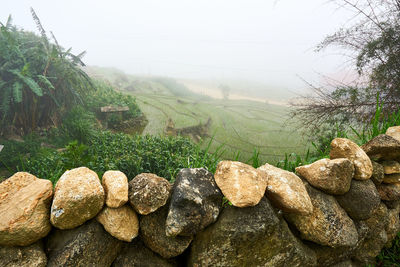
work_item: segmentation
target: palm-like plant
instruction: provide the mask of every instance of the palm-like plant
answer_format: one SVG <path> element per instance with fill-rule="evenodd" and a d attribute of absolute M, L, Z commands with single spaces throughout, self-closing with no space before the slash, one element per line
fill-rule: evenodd
<path fill-rule="evenodd" d="M 31 9 L 32 16 L 40 32 L 40 36 L 19 29 L 12 25 L 11 15 L 5 24 L 0 23 L 0 134 L 17 130 L 21 133 L 27 133 L 34 130 L 38 127 L 46 127 L 59 124 L 62 113 L 68 110 L 75 104 L 81 102 L 81 97 L 85 95 L 87 91 L 94 88 L 90 79 L 80 67 L 84 65 L 82 59 L 84 52 L 76 56 L 71 53 L 71 49 L 66 50 L 61 47 L 51 32 L 54 43 L 50 41 L 35 12 Z"/>

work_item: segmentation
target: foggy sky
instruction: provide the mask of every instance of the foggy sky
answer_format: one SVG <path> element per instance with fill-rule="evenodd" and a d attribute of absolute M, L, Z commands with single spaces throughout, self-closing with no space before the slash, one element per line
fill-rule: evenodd
<path fill-rule="evenodd" d="M 57 1 L 53 0 L 19 1 L 3 0 L 0 11 L 0 21 L 5 22 L 10 13 L 15 24 L 27 30 L 37 31 L 29 10 L 30 5 L 34 8 L 45 29 L 53 32 L 61 45 L 66 48 L 72 47 L 75 54 L 87 50 L 84 62 L 89 65 L 116 67 L 132 74 L 163 75 L 182 78 L 241 79 L 259 81 L 285 88 L 295 88 L 304 87 L 304 83 L 299 77 L 312 81 L 318 79 L 318 73 L 339 77 L 343 70 L 344 59 L 331 50 L 316 54 L 313 49 L 325 36 L 334 32 L 348 20 L 349 14 L 341 10 L 336 10 L 336 6 L 323 0 L 309 0 L 305 1 L 285 0 L 137 0 L 126 1 L 118 0 L 81 0 Z"/>

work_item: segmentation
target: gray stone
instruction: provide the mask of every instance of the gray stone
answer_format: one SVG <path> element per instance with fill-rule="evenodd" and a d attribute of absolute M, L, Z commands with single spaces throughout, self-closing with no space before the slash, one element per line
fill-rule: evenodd
<path fill-rule="evenodd" d="M 303 239 L 309 240 L 321 245 L 333 247 L 348 246 L 354 246 L 358 240 L 358 233 L 353 221 L 349 217 L 333 196 L 328 195 L 318 190 L 307 184 L 306 188 L 314 207 L 313 213 L 309 215 L 285 214 L 285 216 L 299 231 Z"/>
<path fill-rule="evenodd" d="M 46 267 L 47 261 L 46 255 L 43 250 L 41 242 L 40 241 L 31 245 L 23 247 L 0 246 L 0 266 L 5 267 Z"/>
<path fill-rule="evenodd" d="M 341 206 L 353 220 L 364 220 L 369 218 L 380 203 L 380 199 L 379 194 L 374 184 L 371 180 L 362 181 L 352 180 L 350 189 L 345 195 L 336 196 L 337 200 Z"/>
<path fill-rule="evenodd" d="M 334 160 L 326 159 L 322 159 L 308 165 L 302 166 L 296 168 L 296 172 L 301 176 L 305 178 L 311 185 L 327 193 L 337 195 L 343 194 L 347 192 L 350 188 L 351 181 L 353 177 L 354 173 L 354 168 L 353 163 L 349 160 L 345 158 L 332 159 Z"/>
<path fill-rule="evenodd" d="M 155 211 L 159 208 L 165 205 L 170 195 L 171 187 L 170 183 L 166 179 L 151 173 L 143 173 L 138 175 L 129 182 L 129 201 L 131 205 L 139 214 L 146 215 L 151 213 Z"/>
<path fill-rule="evenodd" d="M 124 244 L 124 246 L 120 253 L 113 263 L 111 267 L 171 267 L 178 266 L 177 263 L 173 259 L 169 260 L 163 258 L 146 247 L 142 241 L 138 238 L 133 241 L 134 242 Z"/>
<path fill-rule="evenodd" d="M 187 236 L 192 236 L 210 224 L 216 221 L 220 212 L 223 195 L 216 184 L 212 173 L 203 168 L 199 168 L 195 169 L 182 169 L 178 174 L 172 190 L 172 195 L 168 215 L 166 222 L 166 232 L 167 236 L 174 236 L 178 235 Z"/>
<path fill-rule="evenodd" d="M 149 248 L 160 255 L 165 258 L 170 258 L 175 257 L 181 254 L 185 251 L 192 241 L 192 237 L 182 236 L 170 237 L 166 235 L 166 226 L 165 224 L 168 212 L 168 205 L 165 205 L 156 211 L 145 216 L 140 217 L 140 237 L 148 248 Z"/>
<path fill-rule="evenodd" d="M 68 266 L 73 267 L 88 267 L 86 266 L 106 267 L 110 266 L 118 254 L 122 247 L 123 242 L 113 237 L 106 232 L 100 223 L 95 220 L 91 220 L 77 228 L 66 230 L 56 230 L 50 234 L 47 241 L 48 267 L 64 267 Z"/>
<path fill-rule="evenodd" d="M 364 225 L 368 227 L 367 238 L 370 238 L 382 229 L 386 228 L 389 222 L 389 213 L 387 208 L 386 205 L 381 202 L 372 214 L 371 217 L 365 220 L 360 221 L 359 223 Z"/>
<path fill-rule="evenodd" d="M 191 247 L 188 266 L 316 266 L 316 258 L 315 254 L 298 240 L 290 231 L 286 223 L 283 219 L 278 217 L 276 212 L 267 199 L 263 197 L 257 206 L 252 207 L 240 208 L 232 206 L 226 207 L 221 213 L 217 222 L 211 225 L 201 232 L 196 235 Z"/>
<path fill-rule="evenodd" d="M 400 141 L 390 136 L 382 134 L 375 137 L 368 142 L 362 146 L 362 148 L 372 160 L 377 160 L 375 161 L 384 160 L 395 160 L 400 158 Z"/>
<path fill-rule="evenodd" d="M 400 231 L 400 225 L 399 210 L 397 209 L 390 209 L 388 212 L 389 221 L 387 225 L 386 224 L 385 232 L 386 230 L 388 240 L 386 245 L 389 246 L 390 246 L 392 242 Z"/>
<path fill-rule="evenodd" d="M 395 183 L 393 184 L 381 184 L 376 186 L 380 197 L 382 200 L 389 201 L 395 201 L 400 200 L 400 183 Z"/>
<path fill-rule="evenodd" d="M 382 165 L 374 161 L 372 161 L 373 169 L 373 174 L 372 172 L 371 180 L 377 185 L 382 183 L 384 176 L 384 170 Z"/>

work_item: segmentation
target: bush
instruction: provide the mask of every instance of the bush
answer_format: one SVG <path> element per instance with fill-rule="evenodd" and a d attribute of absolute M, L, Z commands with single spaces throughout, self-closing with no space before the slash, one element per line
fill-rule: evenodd
<path fill-rule="evenodd" d="M 130 180 L 140 173 L 147 172 L 154 173 L 173 182 L 177 173 L 182 168 L 191 168 L 204 167 L 214 172 L 219 159 L 218 154 L 210 154 L 188 139 L 180 137 L 176 138 L 171 137 L 135 136 L 131 136 L 124 134 L 116 134 L 109 132 L 101 132 L 93 136 L 86 146 L 76 142 L 70 143 L 64 152 L 59 153 L 46 151 L 39 153 L 33 158 L 27 158 L 16 168 L 21 171 L 27 171 L 39 177 L 48 179 L 55 182 L 65 170 L 77 167 L 85 166 L 97 172 L 101 176 L 106 170 L 119 170 L 125 173 Z"/>
<path fill-rule="evenodd" d="M 76 140 L 81 143 L 88 143 L 94 136 L 96 132 L 95 127 L 95 115 L 91 112 L 86 110 L 81 106 L 75 106 L 70 110 L 64 118 L 61 130 L 65 137 L 69 138 L 71 140 Z"/>

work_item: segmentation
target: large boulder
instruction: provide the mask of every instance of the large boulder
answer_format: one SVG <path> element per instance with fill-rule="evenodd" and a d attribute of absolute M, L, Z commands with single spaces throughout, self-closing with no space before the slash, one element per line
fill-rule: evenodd
<path fill-rule="evenodd" d="M 224 209 L 221 213 L 217 222 L 211 225 L 201 232 L 197 234 L 191 246 L 188 266 L 316 266 L 316 255 L 292 234 L 284 220 L 278 217 L 276 212 L 267 199 L 263 197 L 258 205 L 253 207 L 241 208 L 230 206 Z"/>
<path fill-rule="evenodd" d="M 266 195 L 273 205 L 286 212 L 296 213 L 301 214 L 309 214 L 313 211 L 313 207 L 309 196 L 302 181 L 298 176 L 291 172 L 286 171 L 276 167 L 269 164 L 265 164 L 257 169 L 265 174 L 267 179 L 268 185 L 266 191 Z"/>
<path fill-rule="evenodd" d="M 18 172 L 11 177 L 0 184 L 0 245 L 17 246 L 26 246 L 32 244 L 47 235 L 51 229 L 51 225 L 49 221 L 50 206 L 53 193 L 53 188 L 52 184 L 49 180 L 39 179 L 29 173 L 23 172 Z"/>
<path fill-rule="evenodd" d="M 374 184 L 371 180 L 361 181 L 356 180 L 352 180 L 350 189 L 345 195 L 336 196 L 337 200 L 351 218 L 355 220 L 364 220 L 369 218 L 380 203 L 380 197 L 378 192 Z"/>
<path fill-rule="evenodd" d="M 392 137 L 397 140 L 400 141 L 400 126 L 392 126 L 394 127 L 389 127 L 386 132 L 385 134 Z"/>
<path fill-rule="evenodd" d="M 382 134 L 375 137 L 361 147 L 367 154 L 371 159 L 379 161 L 380 160 L 395 160 L 400 158 L 400 141 L 388 135 Z"/>
<path fill-rule="evenodd" d="M 97 221 L 101 223 L 106 231 L 111 235 L 116 238 L 123 241 L 130 242 L 138 235 L 139 229 L 139 221 L 137 216 L 134 210 L 128 205 L 123 206 L 118 208 L 114 208 L 104 207 L 102 211 L 96 217 Z"/>
<path fill-rule="evenodd" d="M 374 161 L 372 161 L 373 168 L 373 172 L 371 178 L 372 181 L 377 185 L 382 183 L 384 178 L 384 170 L 382 165 Z"/>
<path fill-rule="evenodd" d="M 345 138 L 334 138 L 331 143 L 330 158 L 333 159 L 342 158 L 346 158 L 350 160 L 354 165 L 355 171 L 354 178 L 358 180 L 366 180 L 370 178 L 372 174 L 373 170 L 372 164 L 370 159 L 366 153 L 356 144 L 350 140 Z"/>
<path fill-rule="evenodd" d="M 105 202 L 107 206 L 113 208 L 117 208 L 123 206 L 128 200 L 128 180 L 126 176 L 123 172 L 117 171 L 106 171 L 102 178 L 102 184 L 105 191 Z"/>
<path fill-rule="evenodd" d="M 168 215 L 166 222 L 166 234 L 169 236 L 183 235 L 184 236 L 192 236 L 210 224 L 217 220 L 221 207 L 223 196 L 216 184 L 212 173 L 203 168 L 197 168 L 195 169 L 182 169 L 178 174 L 172 190 L 172 195 Z"/>
<path fill-rule="evenodd" d="M 85 267 L 89 266 L 104 267 L 109 267 L 117 256 L 122 248 L 123 242 L 111 236 L 103 229 L 102 225 L 95 220 L 91 220 L 76 228 L 68 230 L 56 230 L 49 235 L 46 246 L 48 258 L 48 267 Z"/>
<path fill-rule="evenodd" d="M 8 246 L 0 246 L 0 266 L 5 267 L 46 267 L 47 261 L 46 255 L 43 250 L 41 242 L 40 241 L 35 243 L 28 246 L 23 247 L 15 246 L 16 247 Z"/>
<path fill-rule="evenodd" d="M 355 245 L 358 240 L 358 233 L 353 221 L 349 217 L 333 196 L 328 195 L 318 190 L 307 184 L 306 188 L 314 207 L 313 211 L 310 215 L 286 214 L 286 218 L 299 230 L 300 234 L 303 239 L 309 240 L 321 245 L 333 247 L 347 246 L 350 247 Z"/>
<path fill-rule="evenodd" d="M 354 173 L 354 168 L 353 163 L 349 160 L 345 158 L 332 159 L 334 160 L 326 159 L 322 159 L 308 165 L 302 166 L 296 168 L 296 172 L 301 176 L 305 178 L 311 185 L 327 193 L 337 195 L 343 194 L 347 192 L 350 188 L 351 181 L 353 177 Z"/>
<path fill-rule="evenodd" d="M 61 176 L 56 185 L 53 202 L 51 207 L 50 222 L 56 227 L 60 229 L 71 229 L 81 225 L 88 220 L 96 216 L 103 206 L 105 197 L 104 190 L 96 173 L 93 171 L 85 167 L 80 167 L 67 171 Z"/>
<path fill-rule="evenodd" d="M 165 205 L 154 212 L 148 215 L 140 217 L 140 237 L 148 248 L 149 248 L 160 255 L 165 258 L 170 258 L 175 257 L 181 254 L 185 251 L 192 241 L 192 237 L 184 236 L 179 236 L 171 237 L 166 235 L 166 224 L 165 224 L 168 212 L 168 205 Z"/>
<path fill-rule="evenodd" d="M 381 184 L 376 186 L 380 197 L 382 200 L 389 201 L 395 201 L 400 200 L 400 183 L 394 183 L 392 184 Z"/>
<path fill-rule="evenodd" d="M 139 214 L 146 215 L 151 213 L 155 211 L 159 208 L 165 205 L 170 195 L 171 187 L 170 183 L 166 179 L 151 173 L 143 173 L 138 175 L 129 182 L 129 201 L 131 205 Z"/>
<path fill-rule="evenodd" d="M 235 206 L 240 207 L 245 207 L 257 205 L 265 193 L 267 182 L 265 175 L 263 175 L 256 169 L 249 165 L 235 161 L 221 161 L 217 166 L 215 174 L 215 181 L 225 197 Z"/>
<path fill-rule="evenodd" d="M 139 238 L 137 238 L 132 242 L 124 245 L 123 249 L 113 263 L 111 267 L 138 267 L 136 266 L 145 267 L 173 267 L 179 265 L 172 259 L 165 259 L 155 253 L 151 250 L 147 248 Z"/>

